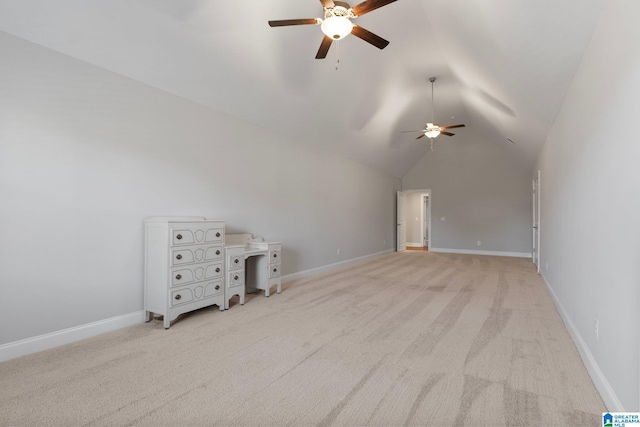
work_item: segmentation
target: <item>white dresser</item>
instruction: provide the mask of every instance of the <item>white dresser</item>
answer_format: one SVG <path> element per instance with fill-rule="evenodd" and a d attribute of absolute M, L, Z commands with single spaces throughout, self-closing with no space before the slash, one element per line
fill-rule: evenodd
<path fill-rule="evenodd" d="M 199 217 L 153 217 L 145 220 L 145 253 L 144 280 L 146 321 L 150 321 L 153 313 L 164 316 L 163 326 L 169 328 L 170 322 L 176 319 L 178 315 L 214 304 L 221 310 L 225 310 L 225 259 L 224 248 L 225 238 L 224 221 L 214 221 Z"/>

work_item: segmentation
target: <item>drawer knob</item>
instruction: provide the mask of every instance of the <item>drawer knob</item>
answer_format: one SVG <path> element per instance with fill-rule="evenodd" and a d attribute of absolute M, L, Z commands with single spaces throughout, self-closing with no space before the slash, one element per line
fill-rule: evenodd
<path fill-rule="evenodd" d="M 181 295 L 179 294 L 178 293 L 175 297 L 176 300 L 180 300 L 181 299 Z"/>
<path fill-rule="evenodd" d="M 215 290 L 219 290 L 220 289 L 220 285 L 216 285 L 215 288 Z"/>
<path fill-rule="evenodd" d="M 180 254 L 176 255 L 176 259 L 180 260 L 181 258 L 182 260 L 182 256 L 183 255 Z"/>
<path fill-rule="evenodd" d="M 217 232 L 216 235 L 216 237 L 220 237 L 221 236 L 220 232 Z"/>
<path fill-rule="evenodd" d="M 216 273 L 218 273 L 220 272 L 220 268 L 216 268 L 215 272 L 216 270 Z"/>
<path fill-rule="evenodd" d="M 175 237 L 179 240 L 183 239 L 182 238 L 182 235 L 180 234 L 179 234 Z"/>
<path fill-rule="evenodd" d="M 176 280 L 181 280 L 182 277 L 181 274 L 178 274 L 175 276 Z"/>
<path fill-rule="evenodd" d="M 239 263 L 239 259 L 235 258 L 237 259 L 234 259 L 234 263 L 237 264 Z"/>
<path fill-rule="evenodd" d="M 220 255 L 220 250 L 216 250 L 216 255 Z"/>
<path fill-rule="evenodd" d="M 278 254 L 277 256 L 277 253 L 274 253 L 273 256 L 275 258 L 277 258 Z"/>
<path fill-rule="evenodd" d="M 273 271 L 274 273 L 277 272 L 277 268 L 273 268 Z"/>
<path fill-rule="evenodd" d="M 238 280 L 239 278 L 238 274 L 237 276 L 236 274 L 234 277 L 234 280 Z"/>

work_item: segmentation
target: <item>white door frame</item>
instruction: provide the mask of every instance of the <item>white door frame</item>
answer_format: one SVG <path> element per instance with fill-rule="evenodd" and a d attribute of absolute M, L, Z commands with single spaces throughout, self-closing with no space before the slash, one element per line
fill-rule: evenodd
<path fill-rule="evenodd" d="M 533 215 L 532 224 L 532 259 L 536 267 L 537 272 L 540 273 L 540 233 L 540 216 L 541 208 L 540 204 L 541 200 L 541 171 L 538 169 L 536 178 L 532 182 L 532 210 L 533 208 L 532 217 Z"/>
<path fill-rule="evenodd" d="M 401 252 L 406 250 L 406 192 L 401 191 L 397 191 L 396 212 L 397 219 L 396 238 L 397 238 L 396 245 L 396 251 Z"/>
<path fill-rule="evenodd" d="M 422 234 L 423 244 L 429 247 L 431 246 L 430 242 L 431 238 L 430 232 L 431 226 L 431 197 L 430 193 L 423 193 L 422 196 L 422 223 L 421 221 L 422 227 Z M 428 221 L 427 233 L 425 237 L 425 229 L 424 224 Z"/>
<path fill-rule="evenodd" d="M 537 272 L 540 273 L 540 269 L 541 257 L 540 259 L 541 251 L 541 192 L 541 172 L 539 169 L 537 172 L 537 252 L 537 262 L 538 260 L 537 268 Z"/>

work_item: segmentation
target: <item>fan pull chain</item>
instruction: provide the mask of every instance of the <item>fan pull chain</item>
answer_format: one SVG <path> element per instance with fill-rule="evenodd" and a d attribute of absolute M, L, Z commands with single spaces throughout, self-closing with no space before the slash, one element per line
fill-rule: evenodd
<path fill-rule="evenodd" d="M 339 41 L 340 40 L 336 41 L 336 65 L 335 69 L 338 70 L 339 62 L 340 62 L 339 55 Z"/>
<path fill-rule="evenodd" d="M 434 152 L 434 145 L 433 147 L 434 143 L 434 140 L 432 139 L 430 141 L 431 147 L 430 147 L 432 152 L 433 150 Z"/>

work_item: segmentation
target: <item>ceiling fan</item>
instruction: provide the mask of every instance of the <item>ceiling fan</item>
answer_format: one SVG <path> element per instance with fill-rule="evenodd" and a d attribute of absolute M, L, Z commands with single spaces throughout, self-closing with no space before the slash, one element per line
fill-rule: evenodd
<path fill-rule="evenodd" d="M 431 83 L 432 101 L 432 121 L 426 124 L 425 129 L 416 131 L 401 131 L 404 132 L 421 132 L 422 134 L 415 139 L 419 139 L 425 137 L 425 136 L 431 139 L 431 149 L 433 152 L 433 140 L 440 135 L 454 136 L 455 134 L 445 131 L 449 129 L 465 127 L 465 125 L 463 124 L 445 126 L 441 126 L 435 123 L 434 122 L 434 110 L 433 85 L 436 79 L 434 76 L 428 79 Z"/>
<path fill-rule="evenodd" d="M 367 0 L 353 7 L 344 1 L 332 0 L 320 0 L 324 10 L 324 20 L 320 18 L 281 20 L 272 20 L 268 22 L 271 27 L 299 25 L 320 25 L 323 33 L 325 34 L 315 59 L 324 59 L 327 55 L 329 48 L 334 40 L 339 40 L 351 34 L 383 50 L 390 42 L 351 22 L 351 19 L 356 18 L 381 7 L 394 2 L 398 0 Z"/>

